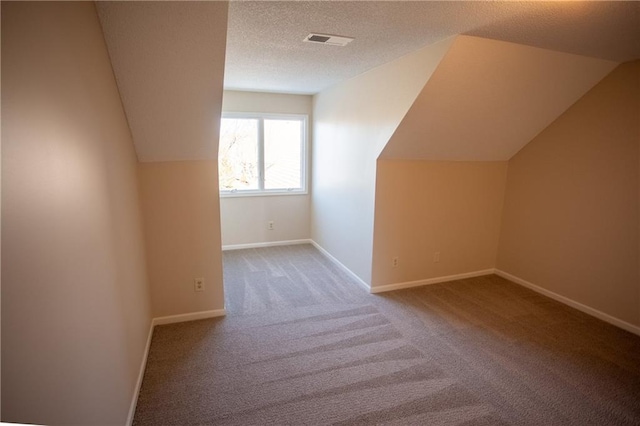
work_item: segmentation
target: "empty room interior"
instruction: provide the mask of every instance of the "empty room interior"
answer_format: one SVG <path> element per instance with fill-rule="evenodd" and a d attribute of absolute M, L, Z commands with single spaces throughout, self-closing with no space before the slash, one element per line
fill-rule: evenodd
<path fill-rule="evenodd" d="M 640 425 L 640 2 L 325 1 L 1 2 L 1 422 L 55 425 Z"/>

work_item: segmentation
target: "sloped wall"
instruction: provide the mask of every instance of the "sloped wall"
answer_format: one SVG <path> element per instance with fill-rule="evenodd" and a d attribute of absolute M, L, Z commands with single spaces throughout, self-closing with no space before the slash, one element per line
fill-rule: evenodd
<path fill-rule="evenodd" d="M 557 52 L 506 42 L 467 36 L 457 36 L 449 51 L 400 124 L 381 155 L 382 159 L 411 159 L 469 161 L 506 161 L 598 82 L 618 64 L 614 62 Z"/>
<path fill-rule="evenodd" d="M 122 100 L 134 140 L 139 161 L 152 162 L 217 159 L 217 141 L 211 141 L 221 110 L 226 44 L 228 2 L 224 1 L 201 2 L 159 1 L 146 2 L 98 1 L 97 7 Z"/>
<path fill-rule="evenodd" d="M 2 408 L 2 421 L 44 424 L 124 425 L 128 416 L 150 328 L 151 314 L 137 185 L 135 151 L 93 2 L 2 2 Z"/>
<path fill-rule="evenodd" d="M 158 317 L 224 309 L 220 238 L 220 215 L 217 167 L 218 140 L 223 88 L 228 3 L 224 1 L 209 2 L 98 2 L 97 6 L 111 60 L 139 159 L 140 190 L 143 208 L 148 267 L 151 287 L 153 316 Z M 193 278 L 205 278 L 205 292 L 194 293 Z"/>
<path fill-rule="evenodd" d="M 622 64 L 542 132 L 509 161 L 504 213 L 497 263 L 499 269 L 548 290 L 640 327 L 639 221 L 640 89 L 640 61 Z"/>
<path fill-rule="evenodd" d="M 422 88 L 453 41 L 449 39 L 427 47 L 347 81 L 314 96 L 312 188 L 312 238 L 365 282 L 370 285 L 373 239 L 374 198 L 375 192 L 376 159 Z"/>

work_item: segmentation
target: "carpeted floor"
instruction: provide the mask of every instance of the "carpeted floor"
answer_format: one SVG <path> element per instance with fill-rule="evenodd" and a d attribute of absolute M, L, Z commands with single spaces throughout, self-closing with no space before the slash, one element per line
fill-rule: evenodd
<path fill-rule="evenodd" d="M 493 275 L 371 296 L 310 245 L 224 252 L 227 317 L 156 327 L 135 417 L 135 425 L 178 425 L 201 424 L 242 425 L 396 424 L 401 425 L 640 425 L 640 338 Z"/>

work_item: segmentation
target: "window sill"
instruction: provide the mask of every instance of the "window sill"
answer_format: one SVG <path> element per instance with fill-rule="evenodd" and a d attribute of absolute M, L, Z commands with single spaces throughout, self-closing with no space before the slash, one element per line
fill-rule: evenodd
<path fill-rule="evenodd" d="M 231 192 L 220 192 L 219 194 L 220 198 L 235 198 L 258 197 L 281 196 L 285 196 L 308 195 L 308 191 L 304 190 L 298 190 L 294 191 L 275 191 L 271 192 L 263 191 L 253 191 Z"/>

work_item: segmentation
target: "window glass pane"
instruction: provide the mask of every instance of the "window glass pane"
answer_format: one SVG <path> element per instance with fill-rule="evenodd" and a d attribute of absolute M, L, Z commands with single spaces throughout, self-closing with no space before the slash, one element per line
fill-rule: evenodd
<path fill-rule="evenodd" d="M 221 122 L 219 154 L 219 184 L 220 190 L 254 190 L 259 189 L 258 176 L 258 119 L 239 119 L 223 118 Z"/>
<path fill-rule="evenodd" d="M 265 189 L 301 189 L 301 162 L 302 130 L 303 122 L 300 120 L 286 120 L 264 119 L 264 157 Z"/>

